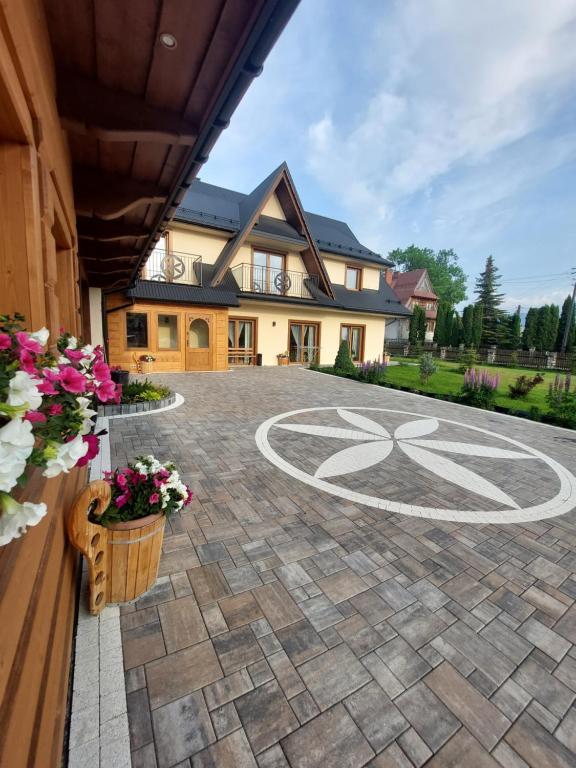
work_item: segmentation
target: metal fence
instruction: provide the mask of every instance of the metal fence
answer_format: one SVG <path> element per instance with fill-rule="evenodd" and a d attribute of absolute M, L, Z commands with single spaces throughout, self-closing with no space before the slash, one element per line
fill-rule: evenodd
<path fill-rule="evenodd" d="M 408 357 L 417 356 L 423 352 L 431 352 L 434 357 L 452 362 L 463 362 L 471 352 L 475 351 L 478 363 L 512 367 L 520 367 L 544 369 L 571 370 L 576 364 L 576 352 L 569 352 L 563 353 L 532 350 L 512 350 L 493 347 L 481 348 L 477 350 L 466 349 L 462 346 L 458 347 L 441 347 L 431 341 L 420 345 L 413 345 L 405 341 L 390 340 L 385 342 L 385 352 L 393 356 Z"/>

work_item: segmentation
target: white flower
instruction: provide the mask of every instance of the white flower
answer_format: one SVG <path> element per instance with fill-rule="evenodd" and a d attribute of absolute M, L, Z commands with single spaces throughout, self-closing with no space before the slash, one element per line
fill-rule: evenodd
<path fill-rule="evenodd" d="M 91 418 L 98 413 L 89 407 L 92 403 L 92 399 L 85 397 L 77 397 L 76 399 L 79 406 L 79 412 L 83 419 L 83 424 L 80 430 L 81 435 L 89 434 L 93 430 L 94 426 Z"/>
<path fill-rule="evenodd" d="M 76 337 L 74 336 L 70 336 L 68 340 L 66 348 L 69 349 L 76 349 L 78 345 L 78 341 Z"/>
<path fill-rule="evenodd" d="M 37 331 L 30 333 L 29 336 L 39 342 L 42 346 L 46 345 L 50 334 L 49 330 L 45 327 L 43 327 Z"/>
<path fill-rule="evenodd" d="M 38 391 L 37 386 L 40 382 L 24 371 L 18 370 L 10 380 L 9 385 L 8 404 L 14 406 L 25 406 L 29 410 L 36 410 L 42 405 L 42 394 Z"/>
<path fill-rule="evenodd" d="M 31 423 L 22 419 L 14 418 L 0 429 L 0 491 L 10 491 L 16 484 L 17 480 L 26 468 L 26 462 L 32 451 L 34 444 L 34 437 Z"/>
<path fill-rule="evenodd" d="M 89 447 L 87 442 L 83 441 L 82 436 L 78 435 L 73 440 L 59 445 L 57 449 L 57 456 L 48 460 L 46 468 L 43 473 L 44 477 L 51 478 L 60 474 L 69 472 L 86 453 Z"/>
<path fill-rule="evenodd" d="M 19 537 L 26 532 L 27 526 L 35 526 L 46 515 L 47 507 L 45 503 L 34 504 L 29 502 L 19 503 L 6 494 L 0 494 L 0 546 L 4 546 L 14 539 Z"/>

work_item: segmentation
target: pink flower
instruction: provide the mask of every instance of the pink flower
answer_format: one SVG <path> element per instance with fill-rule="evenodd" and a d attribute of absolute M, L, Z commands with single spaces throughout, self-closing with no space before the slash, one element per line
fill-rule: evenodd
<path fill-rule="evenodd" d="M 61 366 L 59 381 L 62 387 L 68 392 L 76 394 L 80 394 L 86 391 L 86 378 L 74 368 L 70 366 Z"/>
<path fill-rule="evenodd" d="M 126 490 L 124 493 L 117 497 L 115 501 L 116 506 L 117 508 L 121 508 L 123 506 L 128 502 L 131 497 L 130 491 Z"/>
<path fill-rule="evenodd" d="M 85 356 L 82 350 L 66 349 L 64 352 L 65 356 L 72 362 L 78 362 L 82 360 Z"/>
<path fill-rule="evenodd" d="M 110 380 L 111 375 L 109 366 L 103 361 L 100 360 L 94 364 L 92 371 L 96 381 L 101 383 Z"/>
<path fill-rule="evenodd" d="M 52 382 L 46 379 L 37 385 L 37 389 L 42 393 L 48 395 L 57 395 L 58 393 L 54 386 Z"/>
<path fill-rule="evenodd" d="M 100 361 L 104 359 L 104 355 L 103 348 L 101 345 L 97 345 L 93 350 L 93 354 L 94 354 L 96 359 Z"/>
<path fill-rule="evenodd" d="M 49 415 L 53 416 L 57 416 L 62 415 L 63 411 L 63 406 L 60 404 L 54 404 L 49 407 Z"/>
<path fill-rule="evenodd" d="M 116 479 L 116 482 L 119 487 L 124 489 L 127 485 L 127 479 L 125 475 L 123 474 L 119 474 Z"/>
<path fill-rule="evenodd" d="M 25 332 L 20 331 L 15 334 L 17 342 L 21 348 L 34 353 L 39 354 L 43 354 L 43 348 L 41 344 L 35 339 L 31 337 Z"/>
<path fill-rule="evenodd" d="M 31 411 L 27 411 L 24 417 L 26 420 L 32 423 L 42 423 L 47 421 L 46 416 L 42 412 L 30 410 Z"/>
<path fill-rule="evenodd" d="M 185 501 L 184 504 L 187 505 L 192 501 L 193 497 L 193 493 L 188 487 L 187 490 L 187 496 Z"/>
<path fill-rule="evenodd" d="M 160 497 L 158 493 L 152 493 L 149 498 L 149 503 L 152 505 L 159 503 L 160 499 Z"/>
<path fill-rule="evenodd" d="M 35 362 L 33 357 L 29 351 L 25 349 L 21 349 L 19 354 L 20 366 L 22 370 L 31 375 L 36 374 Z"/>
<path fill-rule="evenodd" d="M 83 435 L 83 441 L 88 444 L 88 450 L 86 454 L 78 460 L 75 467 L 80 467 L 86 464 L 96 456 L 99 452 L 99 438 L 93 434 Z"/>
<path fill-rule="evenodd" d="M 4 333 L 0 333 L 0 351 L 3 350 L 9 349 L 11 346 L 11 337 L 7 334 Z"/>
<path fill-rule="evenodd" d="M 115 402 L 119 402 L 119 399 L 115 383 L 111 379 L 107 379 L 109 380 L 102 381 L 96 390 L 96 394 L 99 400 L 104 403 L 114 399 Z"/>

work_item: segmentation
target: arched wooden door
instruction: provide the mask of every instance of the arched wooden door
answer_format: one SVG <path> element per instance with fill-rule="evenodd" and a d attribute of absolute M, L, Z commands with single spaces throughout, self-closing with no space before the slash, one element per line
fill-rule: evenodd
<path fill-rule="evenodd" d="M 214 369 L 213 358 L 214 360 L 214 315 L 207 313 L 199 315 L 188 314 L 187 319 L 186 342 L 186 369 L 192 371 L 205 371 Z"/>

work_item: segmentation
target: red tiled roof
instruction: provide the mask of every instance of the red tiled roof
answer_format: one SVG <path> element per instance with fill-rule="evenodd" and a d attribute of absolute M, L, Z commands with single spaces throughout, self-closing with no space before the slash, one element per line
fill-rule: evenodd
<path fill-rule="evenodd" d="M 395 272 L 392 277 L 391 286 L 401 302 L 406 304 L 411 297 L 415 296 L 419 298 L 431 299 L 433 300 L 437 299 L 436 294 L 423 291 L 417 291 L 417 287 L 426 273 L 426 269 L 419 269 L 406 272 Z"/>

